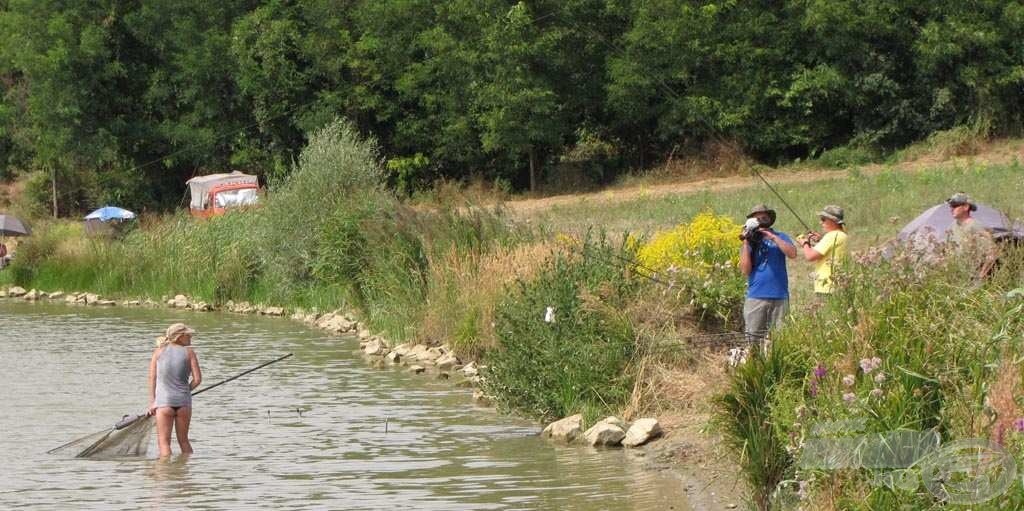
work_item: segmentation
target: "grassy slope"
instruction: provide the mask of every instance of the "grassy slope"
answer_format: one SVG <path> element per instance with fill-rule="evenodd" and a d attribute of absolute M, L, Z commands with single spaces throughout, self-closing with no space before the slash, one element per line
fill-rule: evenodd
<path fill-rule="evenodd" d="M 769 173 L 764 176 L 810 227 L 819 228 L 815 212 L 826 204 L 838 204 L 845 208 L 852 249 L 857 250 L 878 244 L 894 236 L 904 225 L 926 209 L 937 204 L 956 191 L 967 191 L 977 200 L 1002 210 L 1012 218 L 1024 218 L 1024 203 L 1020 199 L 1020 190 L 1024 188 L 1024 146 L 1014 142 L 1017 159 L 1000 158 L 1004 163 L 990 164 L 983 154 L 973 158 L 896 167 L 876 167 L 864 170 L 858 168 L 831 172 L 817 172 L 810 176 L 783 170 Z M 646 193 L 641 189 L 607 202 L 605 194 L 597 193 L 537 206 L 524 203 L 512 206 L 522 219 L 536 225 L 542 225 L 553 232 L 580 232 L 592 227 L 604 228 L 609 232 L 655 232 L 689 220 L 706 208 L 741 220 L 754 204 L 765 203 L 772 205 L 780 214 L 775 228 L 793 235 L 805 231 L 800 222 L 758 178 L 751 176 L 745 179 L 715 180 L 708 184 L 690 183 L 679 193 Z M 811 271 L 811 264 L 796 262 L 791 273 L 791 285 L 797 300 L 804 297 L 809 281 L 805 274 Z"/>

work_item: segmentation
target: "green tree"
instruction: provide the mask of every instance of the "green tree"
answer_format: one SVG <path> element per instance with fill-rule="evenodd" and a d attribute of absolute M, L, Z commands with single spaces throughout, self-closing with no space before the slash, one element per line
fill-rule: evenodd
<path fill-rule="evenodd" d="M 479 121 L 483 127 L 482 142 L 484 150 L 511 156 L 525 155 L 528 165 L 529 190 L 536 190 L 541 156 L 559 144 L 570 129 L 565 111 L 554 89 L 553 82 L 557 75 L 545 63 L 561 37 L 557 30 L 545 30 L 534 18 L 525 3 L 519 1 L 489 28 L 483 39 L 485 78 L 474 90 Z"/>

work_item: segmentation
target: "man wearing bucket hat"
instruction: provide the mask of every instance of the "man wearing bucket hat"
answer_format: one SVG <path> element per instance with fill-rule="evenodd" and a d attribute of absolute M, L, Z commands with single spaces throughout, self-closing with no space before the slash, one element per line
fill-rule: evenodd
<path fill-rule="evenodd" d="M 952 215 L 956 222 L 949 230 L 948 237 L 950 243 L 959 255 L 969 260 L 981 260 L 979 267 L 979 277 L 983 278 L 987 276 L 993 267 L 997 258 L 997 247 L 989 231 L 972 217 L 972 212 L 977 211 L 977 206 L 968 194 L 961 192 L 956 192 L 947 201 Z"/>
<path fill-rule="evenodd" d="M 847 254 L 847 247 L 848 237 L 845 231 L 844 210 L 838 205 L 827 205 L 817 213 L 824 231 L 823 235 L 811 232 L 807 237 L 798 237 L 802 248 L 802 252 L 806 260 L 815 263 L 814 280 L 814 291 L 818 297 L 831 294 L 834 290 L 833 276 L 837 268 L 844 264 Z"/>
<path fill-rule="evenodd" d="M 771 228 L 776 219 L 776 212 L 764 204 L 753 207 L 748 215 L 741 238 L 743 242 L 740 253 L 739 264 L 741 270 L 748 279 L 748 287 L 743 312 L 745 326 L 744 330 L 749 340 L 754 341 L 763 340 L 771 328 L 782 321 L 788 311 L 789 295 L 786 258 L 796 258 L 797 251 L 792 239 L 784 233 L 775 231 Z"/>
<path fill-rule="evenodd" d="M 201 384 L 202 377 L 197 356 L 191 346 L 191 340 L 194 330 L 182 323 L 175 323 L 166 328 L 165 335 L 157 338 L 157 346 L 151 358 L 149 370 L 149 388 L 150 404 L 148 414 L 156 416 L 157 441 L 161 458 L 171 455 L 170 440 L 172 430 L 175 434 L 182 454 L 189 454 L 193 452 L 188 436 L 192 412 L 192 401 L 191 392 Z"/>

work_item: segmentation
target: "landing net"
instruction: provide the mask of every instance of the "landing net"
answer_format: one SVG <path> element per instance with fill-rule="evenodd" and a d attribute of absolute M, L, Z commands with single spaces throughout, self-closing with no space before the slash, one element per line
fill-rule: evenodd
<path fill-rule="evenodd" d="M 141 457 L 147 454 L 149 445 L 153 437 L 152 433 L 155 426 L 155 419 L 151 416 L 127 417 L 116 425 L 122 428 L 113 427 L 103 431 L 85 436 L 49 451 L 47 453 L 70 458 L 100 458 Z"/>

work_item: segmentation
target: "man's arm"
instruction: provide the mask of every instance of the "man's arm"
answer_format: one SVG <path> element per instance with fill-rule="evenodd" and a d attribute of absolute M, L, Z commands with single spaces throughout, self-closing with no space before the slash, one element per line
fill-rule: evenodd
<path fill-rule="evenodd" d="M 792 259 L 796 258 L 797 254 L 797 249 L 786 237 L 780 236 L 773 231 L 765 228 L 763 231 L 765 237 L 771 240 L 777 245 L 787 258 Z"/>
<path fill-rule="evenodd" d="M 741 248 L 739 262 L 739 267 L 744 276 L 749 276 L 752 270 L 751 248 L 748 240 L 744 239 Z"/>
<path fill-rule="evenodd" d="M 802 245 L 802 252 L 806 260 L 812 262 L 820 259 L 824 256 L 814 248 L 809 241 L 804 241 Z"/>

